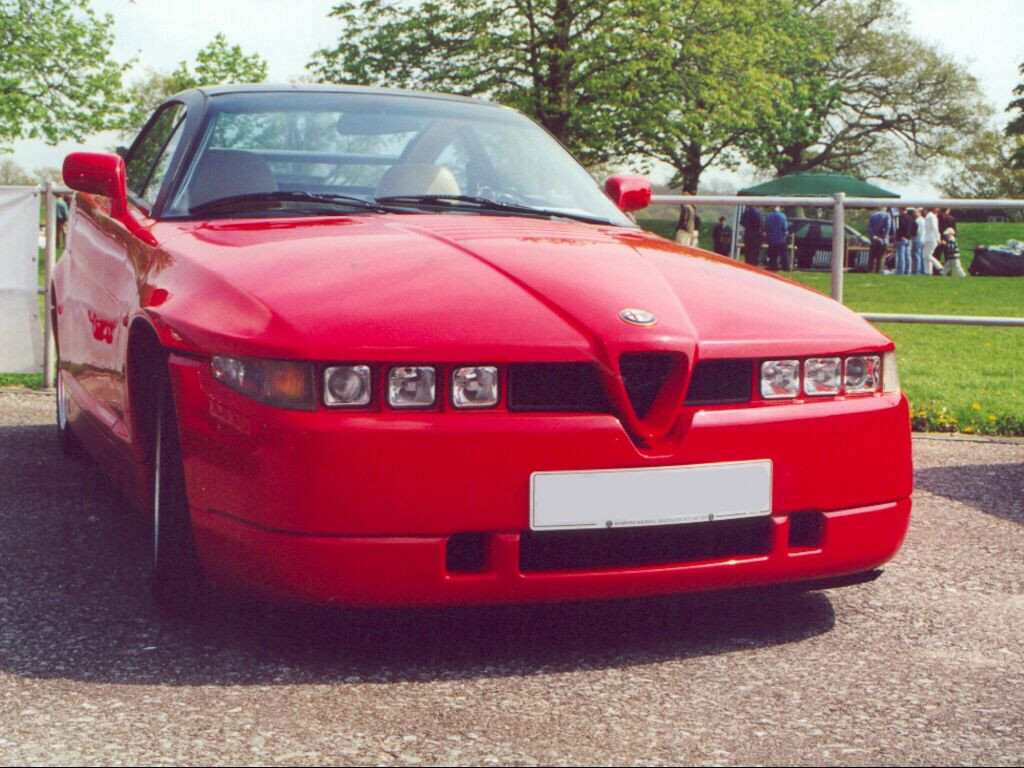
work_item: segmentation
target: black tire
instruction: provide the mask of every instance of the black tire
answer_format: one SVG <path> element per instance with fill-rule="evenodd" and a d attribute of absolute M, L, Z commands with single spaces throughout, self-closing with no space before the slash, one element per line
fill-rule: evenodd
<path fill-rule="evenodd" d="M 156 397 L 151 468 L 152 494 L 150 499 L 152 580 L 151 585 L 154 600 L 161 609 L 180 616 L 188 616 L 199 612 L 206 602 L 207 588 L 195 545 L 187 496 L 174 401 L 166 369 L 162 368 L 156 379 Z"/>
<path fill-rule="evenodd" d="M 56 395 L 56 415 L 57 437 L 62 454 L 68 458 L 79 459 L 84 458 L 85 451 L 70 428 L 68 421 L 68 397 L 60 370 L 59 355 L 57 360 Z"/>

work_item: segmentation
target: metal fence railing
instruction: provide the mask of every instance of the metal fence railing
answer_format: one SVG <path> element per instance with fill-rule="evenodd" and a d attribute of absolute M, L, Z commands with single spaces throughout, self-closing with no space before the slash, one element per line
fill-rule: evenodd
<path fill-rule="evenodd" d="M 760 196 L 656 195 L 652 198 L 651 205 L 711 205 L 743 207 L 748 206 L 795 206 L 831 208 L 833 215 L 833 254 L 845 254 L 845 212 L 847 208 L 875 208 L 880 205 L 904 207 L 934 207 L 956 209 L 1024 209 L 1024 200 L 964 200 L 848 198 L 841 192 L 833 196 L 783 197 Z M 48 289 L 56 259 L 56 195 L 70 193 L 68 189 L 50 182 L 45 185 L 45 253 L 43 286 L 39 290 L 44 297 L 44 386 L 53 387 L 55 379 L 55 349 L 52 322 L 51 294 Z M 992 317 L 896 314 L 865 312 L 860 315 L 871 322 L 894 322 L 1024 327 L 1024 317 Z M 831 295 L 841 303 L 843 298 L 844 258 L 832 258 L 831 278 Z"/>
<path fill-rule="evenodd" d="M 842 192 L 832 196 L 804 197 L 768 196 L 656 195 L 652 197 L 651 205 L 705 205 L 734 206 L 738 209 L 748 206 L 774 206 L 831 208 L 833 215 L 833 233 L 831 269 L 831 295 L 836 301 L 843 302 L 845 238 L 845 212 L 847 208 L 912 207 L 963 209 L 1024 209 L 1024 200 L 931 199 L 927 198 L 867 198 L 847 197 Z M 1024 327 L 1024 317 L 993 317 L 899 314 L 865 312 L 860 314 L 871 322 L 889 322 L 951 324 Z"/>

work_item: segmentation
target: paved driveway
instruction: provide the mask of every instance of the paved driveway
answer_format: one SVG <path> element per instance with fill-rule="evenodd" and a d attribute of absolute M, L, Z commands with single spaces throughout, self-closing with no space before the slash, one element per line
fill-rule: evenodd
<path fill-rule="evenodd" d="M 842 590 L 798 596 L 751 594 L 596 605 L 426 612 L 353 613 L 239 606 L 192 625 L 159 619 L 149 604 L 138 528 L 91 466 L 61 459 L 51 428 L 52 398 L 38 394 L 0 394 L 0 763 L 221 763 L 797 763 L 1021 764 L 1024 751 L 1024 444 L 917 439 L 916 513 L 906 547 L 878 582 Z"/>

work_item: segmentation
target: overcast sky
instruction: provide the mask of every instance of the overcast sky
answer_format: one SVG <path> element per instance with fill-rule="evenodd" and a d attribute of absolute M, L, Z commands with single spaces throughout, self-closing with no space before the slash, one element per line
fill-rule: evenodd
<path fill-rule="evenodd" d="M 120 60 L 137 59 L 136 72 L 148 69 L 171 70 L 182 60 L 193 61 L 197 51 L 208 43 L 217 32 L 223 32 L 231 44 L 239 44 L 247 52 L 257 52 L 268 61 L 271 81 L 285 81 L 303 74 L 313 51 L 336 40 L 342 30 L 339 23 L 326 17 L 334 2 L 328 0 L 137 0 L 92 0 L 92 6 L 99 12 L 113 14 L 115 29 L 114 57 Z M 903 0 L 911 15 L 913 33 L 950 53 L 969 66 L 1005 122 L 1003 110 L 1011 99 L 1012 88 L 1021 80 L 1016 69 L 1024 59 L 1024 0 Z M 59 166 L 65 154 L 80 145 L 62 144 L 52 148 L 40 141 L 16 142 L 14 160 L 24 167 Z M 101 151 L 113 144 L 113 137 L 100 135 L 87 142 L 84 148 Z M 916 185 L 898 191 L 917 192 L 922 188 Z"/>

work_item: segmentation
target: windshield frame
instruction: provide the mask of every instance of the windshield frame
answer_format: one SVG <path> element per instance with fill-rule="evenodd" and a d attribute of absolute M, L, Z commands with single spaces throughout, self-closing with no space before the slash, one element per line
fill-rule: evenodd
<path fill-rule="evenodd" d="M 312 101 L 321 95 L 334 97 L 334 103 L 348 95 L 364 98 L 425 100 L 448 103 L 458 109 L 502 110 L 514 114 L 510 122 L 522 121 L 534 129 L 542 131 L 564 155 L 566 163 L 573 163 L 594 187 L 595 192 L 605 197 L 599 184 L 560 141 L 530 116 L 495 103 L 447 95 L 385 89 L 350 87 L 321 87 L 281 88 L 268 87 L 196 89 L 178 94 L 167 100 L 184 102 L 192 115 L 198 117 L 188 125 L 157 201 L 150 215 L 152 219 L 173 221 L 178 220 L 188 221 L 235 218 L 259 218 L 260 214 L 253 212 L 238 214 L 229 210 L 222 213 L 196 215 L 187 210 L 170 210 L 172 202 L 178 200 L 212 134 L 212 122 L 223 112 L 259 112 L 264 110 L 248 108 L 246 103 L 258 99 L 273 100 L 294 98 Z M 610 199 L 606 199 L 610 215 L 602 226 L 637 228 L 636 224 L 617 208 Z M 583 215 L 603 219 L 599 211 L 589 211 L 579 208 L 565 208 L 565 216 L 568 220 Z M 267 210 L 264 217 L 280 218 L 284 215 L 302 217 L 316 214 L 273 210 Z M 353 209 L 351 213 L 332 215 L 385 215 Z M 460 208 L 449 211 L 462 214 L 474 214 L 472 210 Z M 548 213 L 558 214 L 554 206 L 544 206 Z M 485 210 L 475 215 L 489 215 Z"/>

